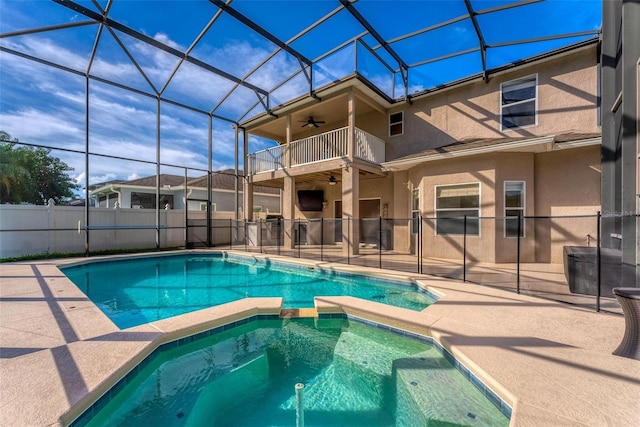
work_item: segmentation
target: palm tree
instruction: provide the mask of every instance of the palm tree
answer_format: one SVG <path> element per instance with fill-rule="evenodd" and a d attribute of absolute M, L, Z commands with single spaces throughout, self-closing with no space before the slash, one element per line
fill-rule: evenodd
<path fill-rule="evenodd" d="M 37 147 L 21 143 L 16 139 L 12 139 L 8 133 L 0 130 L 0 203 L 19 203 L 42 204 L 51 199 L 58 203 L 74 198 L 74 191 L 79 187 L 67 173 L 73 169 L 60 159 L 51 155 L 51 148 Z"/>
<path fill-rule="evenodd" d="M 12 187 L 28 184 L 31 179 L 31 175 L 28 169 L 24 166 L 26 163 L 26 150 L 14 149 L 15 143 L 17 139 L 12 140 L 10 135 L 7 132 L 0 130 L 0 141 L 4 141 L 0 145 L 0 203 L 19 203 L 23 200 L 18 200 L 20 192 L 11 192 Z"/>

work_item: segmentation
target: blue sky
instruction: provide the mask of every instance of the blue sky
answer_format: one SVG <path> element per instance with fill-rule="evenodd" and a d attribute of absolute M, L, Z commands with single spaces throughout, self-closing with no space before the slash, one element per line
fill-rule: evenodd
<path fill-rule="evenodd" d="M 99 26 L 95 24 L 13 36 L 14 32 L 90 21 L 87 17 L 52 1 L 0 0 L 0 128 L 21 141 L 83 151 L 86 139 L 86 79 L 81 75 L 72 74 L 7 52 L 13 51 L 51 61 L 83 74 L 90 69 L 89 98 L 89 136 L 90 152 L 153 162 L 156 156 L 156 99 L 100 82 L 104 79 L 152 94 L 233 120 L 240 120 L 265 110 L 255 104 L 259 97 L 251 90 L 237 85 L 187 61 L 176 69 L 181 59 L 116 30 L 102 32 L 93 63 L 89 62 Z M 273 106 L 309 92 L 307 80 L 301 73 L 278 88 L 279 84 L 301 69 L 298 60 L 225 12 L 210 27 L 206 27 L 219 9 L 209 1 L 138 1 L 116 0 L 110 5 L 109 18 L 182 53 L 193 45 L 190 56 L 269 92 Z M 398 64 L 337 0 L 258 1 L 235 0 L 230 5 L 314 63 L 314 88 L 353 72 L 355 50 L 358 70 L 393 98 L 404 93 L 399 79 L 364 46 L 374 47 L 379 58 L 397 71 Z M 471 19 L 461 19 L 444 27 L 407 38 L 403 36 L 467 14 L 462 0 L 428 1 L 359 0 L 354 6 L 409 66 L 409 94 L 480 72 L 481 58 L 479 50 L 429 64 L 429 60 L 477 48 L 478 40 Z M 477 16 L 487 45 L 600 29 L 601 22 L 601 1 L 553 0 Z M 160 106 L 161 162 L 181 167 L 163 167 L 161 172 L 184 175 L 184 167 L 207 169 L 208 116 L 164 102 Z M 113 179 L 128 179 L 155 174 L 155 166 L 110 158 L 90 157 L 90 184 Z M 488 48 L 487 56 L 488 69 L 592 37 L 585 35 L 566 39 Z M 213 170 L 233 167 L 234 132 L 229 121 L 213 119 Z M 54 154 L 75 168 L 71 175 L 84 185 L 86 173 L 83 155 L 54 150 Z M 511 2 L 471 0 L 476 12 Z M 250 152 L 270 147 L 274 143 L 251 137 Z M 331 12 L 335 13 L 316 28 L 295 39 L 305 29 Z M 75 2 L 97 13 L 103 13 L 91 0 Z M 324 58 L 323 54 L 344 43 L 344 48 Z M 96 0 L 102 9 L 107 6 L 106 0 Z M 191 170 L 189 176 L 200 176 L 201 171 Z M 265 62 L 261 68 L 249 75 L 256 65 Z M 141 70 L 137 69 L 129 56 L 133 57 Z M 358 36 L 363 43 L 353 43 Z"/>

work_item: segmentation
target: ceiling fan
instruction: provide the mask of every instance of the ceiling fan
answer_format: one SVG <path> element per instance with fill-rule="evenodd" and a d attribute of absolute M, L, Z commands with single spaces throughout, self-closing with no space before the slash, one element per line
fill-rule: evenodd
<path fill-rule="evenodd" d="M 314 127 L 316 128 L 320 126 L 318 125 L 325 124 L 325 121 L 320 121 L 316 120 L 311 116 L 306 120 L 300 120 L 299 122 L 305 123 L 301 126 L 304 127 L 310 127 L 310 128 Z"/>

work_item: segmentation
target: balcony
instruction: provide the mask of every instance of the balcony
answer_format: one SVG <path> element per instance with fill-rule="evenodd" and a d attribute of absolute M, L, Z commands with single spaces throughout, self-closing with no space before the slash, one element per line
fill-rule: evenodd
<path fill-rule="evenodd" d="M 290 163 L 291 167 L 330 160 L 338 158 L 348 157 L 348 126 L 291 142 L 289 145 L 281 145 L 268 149 L 256 152 L 248 155 L 249 165 L 249 173 L 253 175 L 264 172 L 280 170 L 286 167 L 286 158 L 290 153 Z M 360 129 L 355 128 L 355 149 L 354 158 L 366 161 L 375 164 L 379 164 L 385 161 L 385 141 Z"/>

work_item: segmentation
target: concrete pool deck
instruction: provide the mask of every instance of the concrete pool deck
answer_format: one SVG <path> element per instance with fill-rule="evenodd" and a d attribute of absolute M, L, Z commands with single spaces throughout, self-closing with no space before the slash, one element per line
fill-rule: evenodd
<path fill-rule="evenodd" d="M 343 271 L 383 273 L 389 277 L 412 278 L 443 297 L 423 312 L 415 312 L 348 297 L 316 298 L 319 312 L 341 310 L 350 315 L 384 323 L 434 337 L 513 407 L 512 426 L 561 426 L 565 425 L 614 426 L 640 426 L 640 361 L 612 355 L 624 333 L 624 318 L 619 315 L 596 312 L 508 291 L 441 278 L 363 267 L 281 258 L 295 263 L 314 264 Z M 64 259 L 0 264 L 0 425 L 64 425 L 72 420 L 159 344 L 255 314 L 280 313 L 280 298 L 252 298 L 124 330 L 118 329 L 56 266 L 87 259 Z"/>

